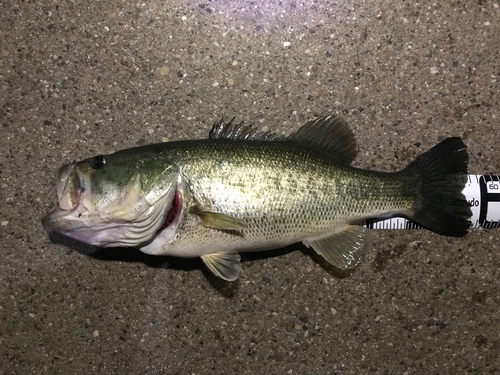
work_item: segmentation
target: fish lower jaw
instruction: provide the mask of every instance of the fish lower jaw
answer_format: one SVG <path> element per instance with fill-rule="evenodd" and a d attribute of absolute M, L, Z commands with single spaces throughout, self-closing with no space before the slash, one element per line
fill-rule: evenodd
<path fill-rule="evenodd" d="M 127 246 L 122 244 L 118 244 L 123 230 L 116 224 L 110 227 L 102 222 L 111 223 L 110 219 L 105 214 L 99 213 L 90 214 L 87 208 L 81 203 L 71 210 L 65 210 L 57 209 L 45 216 L 42 220 L 42 224 L 47 231 L 55 232 L 87 244 L 100 247 Z"/>
<path fill-rule="evenodd" d="M 62 232 L 68 232 L 82 228 L 87 227 L 83 223 L 82 216 L 86 216 L 85 214 L 89 211 L 80 203 L 74 207 L 70 210 L 63 209 L 59 208 L 51 212 L 42 219 L 42 224 L 47 231 L 53 231 L 68 235 Z"/>

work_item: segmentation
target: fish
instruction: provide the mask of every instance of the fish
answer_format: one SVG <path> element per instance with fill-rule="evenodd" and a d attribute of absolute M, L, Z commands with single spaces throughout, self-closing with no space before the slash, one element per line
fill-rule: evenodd
<path fill-rule="evenodd" d="M 462 192 L 467 179 L 468 154 L 464 142 L 458 137 L 447 138 L 418 157 L 405 168 L 396 172 L 383 172 L 356 168 L 351 165 L 358 151 L 352 131 L 341 117 L 323 116 L 311 120 L 288 136 L 264 132 L 255 127 L 222 120 L 214 124 L 207 139 L 183 140 L 141 146 L 64 165 L 58 170 L 57 185 L 58 207 L 42 219 L 43 228 L 98 247 L 134 247 L 147 254 L 192 258 L 199 257 L 213 274 L 227 281 L 236 281 L 241 271 L 240 252 L 269 250 L 302 242 L 334 266 L 344 270 L 356 267 L 367 253 L 371 243 L 370 229 L 356 224 L 367 218 L 403 216 L 440 235 L 458 237 L 466 235 L 471 225 L 471 211 Z"/>

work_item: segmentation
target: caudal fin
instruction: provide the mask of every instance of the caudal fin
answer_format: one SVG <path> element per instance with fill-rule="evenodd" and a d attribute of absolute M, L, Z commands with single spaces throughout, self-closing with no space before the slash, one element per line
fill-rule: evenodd
<path fill-rule="evenodd" d="M 465 145 L 459 137 L 453 137 L 443 141 L 413 161 L 404 171 L 415 176 L 420 189 L 420 197 L 411 219 L 428 229 L 439 234 L 457 237 L 466 235 L 471 225 L 470 220 L 472 213 L 462 192 L 465 186 L 467 179 L 468 154 Z"/>

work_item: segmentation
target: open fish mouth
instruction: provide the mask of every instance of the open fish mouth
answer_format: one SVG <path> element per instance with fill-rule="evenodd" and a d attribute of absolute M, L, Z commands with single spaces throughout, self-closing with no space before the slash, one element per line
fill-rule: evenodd
<path fill-rule="evenodd" d="M 86 226 L 83 222 L 77 220 L 87 211 L 80 203 L 76 203 L 78 204 L 71 210 L 67 210 L 59 208 L 51 212 L 42 219 L 42 224 L 47 231 L 66 232 L 86 227 Z M 72 217 L 75 220 L 71 220 Z"/>
<path fill-rule="evenodd" d="M 80 203 L 71 210 L 56 209 L 42 219 L 42 224 L 46 230 L 53 231 L 83 242 L 102 247 L 136 247 L 149 242 L 164 233 L 170 231 L 176 227 L 182 212 L 182 198 L 177 190 L 173 190 L 160 199 L 156 204 L 150 207 L 131 222 L 114 221 L 108 216 L 98 211 L 91 213 Z"/>
<path fill-rule="evenodd" d="M 92 202 L 91 187 L 90 180 L 80 172 L 75 164 L 69 164 L 60 168 L 58 176 L 58 187 L 59 207 L 44 217 L 41 222 L 46 230 L 56 232 L 77 240 L 93 245 L 103 247 L 136 247 L 149 242 L 166 230 L 176 225 L 182 211 L 182 200 L 181 195 L 174 184 L 160 197 L 153 204 L 149 204 L 141 191 L 132 190 L 116 201 L 104 206 L 99 206 Z"/>
<path fill-rule="evenodd" d="M 57 191 L 59 202 L 59 207 L 64 210 L 70 210 L 76 207 L 81 199 L 82 187 L 80 181 L 76 172 L 76 163 L 72 163 L 70 164 L 66 164 L 59 168 L 57 180 Z"/>
<path fill-rule="evenodd" d="M 88 210 L 82 203 L 82 199 L 84 195 L 85 191 L 79 175 L 76 168 L 76 163 L 71 163 L 63 166 L 58 170 L 57 185 L 58 202 L 59 208 L 46 215 L 42 220 L 42 224 L 46 230 L 59 232 L 65 234 L 70 231 L 80 229 L 89 225 L 79 220 Z"/>

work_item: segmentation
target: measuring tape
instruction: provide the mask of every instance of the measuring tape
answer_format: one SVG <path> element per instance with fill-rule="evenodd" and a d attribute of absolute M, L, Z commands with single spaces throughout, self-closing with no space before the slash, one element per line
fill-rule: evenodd
<path fill-rule="evenodd" d="M 471 228 L 500 228 L 500 175 L 468 175 L 468 180 L 462 193 L 463 193 L 471 209 L 472 213 L 471 221 L 472 223 Z M 414 222 L 400 217 L 394 217 L 387 219 L 369 219 L 359 223 L 367 228 L 376 229 L 420 229 L 422 227 Z"/>

